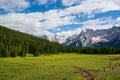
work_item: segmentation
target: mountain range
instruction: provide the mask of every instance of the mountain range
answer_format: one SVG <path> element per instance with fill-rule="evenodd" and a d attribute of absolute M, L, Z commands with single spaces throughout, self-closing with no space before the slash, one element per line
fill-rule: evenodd
<path fill-rule="evenodd" d="M 64 35 L 55 35 L 51 38 L 48 37 L 50 36 L 44 35 L 42 37 L 42 38 L 47 39 L 54 42 L 57 42 L 66 46 L 75 47 L 96 47 L 107 46 L 116 47 L 120 47 L 120 27 L 118 26 L 113 26 L 112 28 L 106 29 L 97 29 L 99 30 L 87 29 L 82 31 L 78 34 L 75 34 L 66 38 Z"/>

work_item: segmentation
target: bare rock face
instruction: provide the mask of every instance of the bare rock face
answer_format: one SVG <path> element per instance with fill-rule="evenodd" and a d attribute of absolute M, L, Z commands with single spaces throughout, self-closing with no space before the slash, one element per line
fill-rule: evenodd
<path fill-rule="evenodd" d="M 53 42 L 57 42 L 61 44 L 65 42 L 66 41 L 66 37 L 63 35 L 64 36 L 60 35 L 54 35 L 52 39 Z"/>
<path fill-rule="evenodd" d="M 47 35 L 43 35 L 39 37 L 45 39 L 46 39 L 50 41 L 55 42 L 62 44 L 65 42 L 67 37 L 66 37 L 63 35 L 53 35 L 49 36 Z"/>
<path fill-rule="evenodd" d="M 117 47 L 115 46 L 119 47 L 120 45 L 117 44 L 120 43 L 120 27 L 113 26 L 112 28 L 108 29 L 95 30 L 95 31 L 91 29 L 86 29 L 86 31 L 80 31 L 82 32 L 78 35 L 73 35 L 73 36 L 68 38 L 64 44 L 64 45 L 74 47 L 93 47 L 106 46 L 110 46 Z"/>
<path fill-rule="evenodd" d="M 101 29 L 97 30 L 87 29 L 83 31 L 80 32 L 80 34 L 75 34 L 71 36 L 67 37 L 64 35 L 59 35 L 61 34 L 57 35 L 58 34 L 50 36 L 46 35 L 41 36 L 41 38 L 48 39 L 49 41 L 56 42 L 62 44 L 66 46 L 75 47 L 96 47 L 107 46 L 116 47 L 120 47 L 120 27 L 113 26 L 112 28 L 108 29 Z"/>

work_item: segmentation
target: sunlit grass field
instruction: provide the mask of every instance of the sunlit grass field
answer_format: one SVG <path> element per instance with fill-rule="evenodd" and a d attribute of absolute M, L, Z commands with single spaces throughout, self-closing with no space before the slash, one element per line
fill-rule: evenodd
<path fill-rule="evenodd" d="M 9 58 L 0 58 L 0 80 L 85 80 L 85 79 L 79 72 L 75 72 L 78 70 L 73 67 L 79 67 L 87 71 L 92 70 L 90 71 L 91 74 L 94 72 L 91 72 L 92 71 L 98 70 L 99 71 L 95 77 L 96 80 L 120 80 L 120 58 L 119 60 L 120 55 L 92 55 L 78 54 L 74 54 L 70 53 L 72 54 L 68 54 L 50 55 L 43 55 L 38 57 L 34 57 L 31 55 L 27 55 L 27 57 L 23 57 Z M 115 61 L 114 58 L 117 58 Z"/>

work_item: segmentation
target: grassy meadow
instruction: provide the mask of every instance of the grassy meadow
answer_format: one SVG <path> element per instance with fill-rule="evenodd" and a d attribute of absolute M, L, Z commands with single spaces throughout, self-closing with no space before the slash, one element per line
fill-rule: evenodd
<path fill-rule="evenodd" d="M 70 53 L 72 54 L 68 54 L 50 55 L 46 55 L 48 56 L 42 55 L 38 57 L 34 57 L 31 55 L 27 55 L 27 57 L 6 58 L 0 58 L 0 80 L 95 80 L 120 80 L 120 55 L 92 55 L 78 54 L 74 54 Z M 93 78 L 95 79 L 92 79 Z"/>

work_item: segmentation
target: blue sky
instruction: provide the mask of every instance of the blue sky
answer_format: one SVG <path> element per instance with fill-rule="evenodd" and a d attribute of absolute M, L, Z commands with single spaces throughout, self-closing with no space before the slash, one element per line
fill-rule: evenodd
<path fill-rule="evenodd" d="M 97 0 L 0 0 L 0 25 L 3 25 L 8 27 L 19 31 L 24 32 L 35 35 L 44 35 L 42 34 L 51 35 L 56 34 L 67 35 L 71 35 L 79 33 L 82 29 L 83 30 L 87 28 L 94 29 L 100 29 L 109 28 L 113 26 L 113 25 L 120 26 L 120 0 Z"/>

